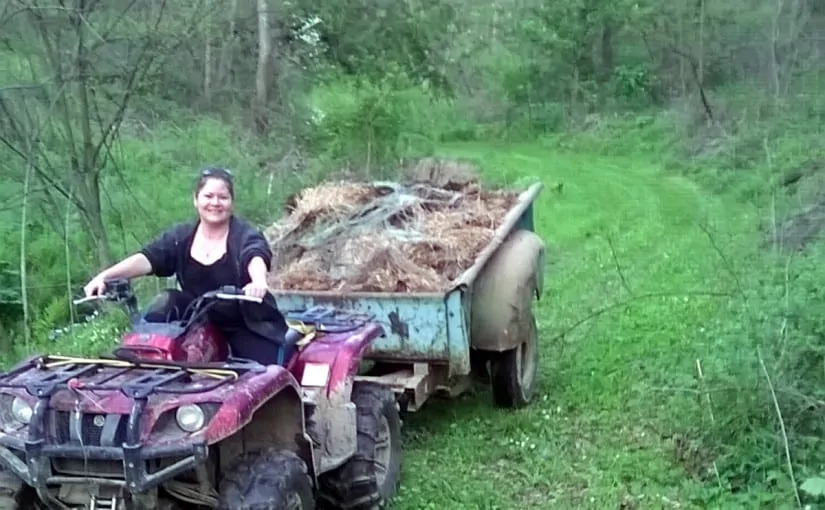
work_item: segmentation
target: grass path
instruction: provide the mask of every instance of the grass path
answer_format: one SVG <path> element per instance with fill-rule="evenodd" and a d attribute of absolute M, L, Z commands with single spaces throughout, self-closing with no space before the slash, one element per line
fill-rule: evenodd
<path fill-rule="evenodd" d="M 465 144 L 444 149 L 443 154 L 476 159 L 491 179 L 512 183 L 525 178 L 540 178 L 547 185 L 536 207 L 537 228 L 549 246 L 546 298 L 540 302 L 538 315 L 543 344 L 539 394 L 533 407 L 516 413 L 493 409 L 487 391 L 452 401 L 433 401 L 407 420 L 404 483 L 393 510 L 451 509 L 590 508 L 706 508 L 699 498 L 709 489 L 692 480 L 674 445 L 673 435 L 705 419 L 706 409 L 691 396 L 668 388 L 692 385 L 695 359 L 706 355 L 714 340 L 703 335 L 703 328 L 728 298 L 703 294 L 733 292 L 733 282 L 719 254 L 750 242 L 756 213 L 740 204 L 704 197 L 689 181 L 664 175 L 653 165 L 627 159 L 560 155 L 534 145 L 494 148 L 487 145 Z M 631 302 L 584 323 L 561 340 L 552 339 L 597 308 L 627 300 Z M 562 195 L 550 189 L 558 181 L 564 182 Z M 646 293 L 662 293 L 659 297 L 637 298 Z M 711 236 L 698 225 L 709 225 Z"/>

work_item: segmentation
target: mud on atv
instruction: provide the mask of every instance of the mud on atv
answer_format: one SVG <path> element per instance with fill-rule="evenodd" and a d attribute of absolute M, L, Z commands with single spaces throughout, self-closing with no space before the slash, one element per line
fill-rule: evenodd
<path fill-rule="evenodd" d="M 25 360 L 0 377 L 0 510 L 42 508 L 66 510 L 75 508 L 137 510 L 199 508 L 275 510 L 316 508 L 316 500 L 326 508 L 357 509 L 383 508 L 393 496 L 399 482 L 401 454 L 399 409 L 394 392 L 379 385 L 352 381 L 363 352 L 384 331 L 369 318 L 330 309 L 313 308 L 287 315 L 292 329 L 282 348 L 284 364 L 266 366 L 231 356 L 225 343 L 204 318 L 210 304 L 223 299 L 249 299 L 235 288 L 225 288 L 200 296 L 180 321 L 161 324 L 144 322 L 137 310 L 137 301 L 128 281 L 110 281 L 102 298 L 125 304 L 133 323 L 112 356 L 97 359 L 42 355 Z"/>

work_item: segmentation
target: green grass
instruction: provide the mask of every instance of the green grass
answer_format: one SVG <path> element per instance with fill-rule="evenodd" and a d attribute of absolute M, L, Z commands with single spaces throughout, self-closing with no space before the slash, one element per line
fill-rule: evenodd
<path fill-rule="evenodd" d="M 406 418 L 403 484 L 392 510 L 560 508 L 753 508 L 755 499 L 768 492 L 759 488 L 734 496 L 725 488 L 717 490 L 704 433 L 709 427 L 709 405 L 696 395 L 695 361 L 701 359 L 708 379 L 718 379 L 738 364 L 735 353 L 741 350 L 742 366 L 753 365 L 753 353 L 743 333 L 736 281 L 727 263 L 751 277 L 755 272 L 750 260 L 756 250 L 758 211 L 730 197 L 710 197 L 691 182 L 663 171 L 653 160 L 656 154 L 640 136 L 633 157 L 599 156 L 580 148 L 575 156 L 534 145 L 457 144 L 442 149 L 442 155 L 473 159 L 481 165 L 488 180 L 511 184 L 540 179 L 547 185 L 534 208 L 538 231 L 548 244 L 545 297 L 537 305 L 543 352 L 538 395 L 532 407 L 516 412 L 494 409 L 489 392 L 483 390 L 452 401 L 434 400 Z M 87 324 L 56 342 L 41 341 L 34 350 L 88 355 L 113 345 L 112 320 Z M 175 153 L 180 143 L 142 148 L 137 142 L 130 153 L 132 164 L 158 170 L 153 161 L 195 157 Z M 134 231 L 140 239 L 186 207 L 163 196 L 147 196 L 149 210 L 164 201 L 177 204 Z M 726 462 L 720 462 L 722 483 L 744 471 L 768 470 L 736 456 L 735 448 L 728 448 Z M 747 418 L 725 407 L 719 397 L 713 411 L 718 423 L 734 417 L 732 429 L 748 429 Z M 155 174 L 148 171 L 131 184 L 141 190 Z M 245 204 L 260 203 L 266 190 L 256 190 Z M 757 446 L 772 456 L 773 444 L 768 437 Z M 793 501 L 786 488 L 774 491 L 777 499 Z M 22 355 L 21 348 L 0 357 L 4 362 Z M 778 454 L 774 469 L 783 477 L 783 458 Z M 126 208 L 123 217 L 142 219 L 134 210 Z M 61 296 L 51 307 L 62 310 L 66 303 Z M 562 194 L 552 189 L 560 181 L 564 184 Z M 190 136 L 201 139 L 197 129 Z"/>
<path fill-rule="evenodd" d="M 708 421 L 708 406 L 680 388 L 696 388 L 695 360 L 708 358 L 717 340 L 709 337 L 707 326 L 719 320 L 732 299 L 721 294 L 736 294 L 735 280 L 724 261 L 738 259 L 756 246 L 755 211 L 730 199 L 708 198 L 689 181 L 664 174 L 656 165 L 637 159 L 561 155 L 532 145 L 501 147 L 463 143 L 442 150 L 444 155 L 476 159 L 492 181 L 510 182 L 539 177 L 547 186 L 536 205 L 537 229 L 548 244 L 545 298 L 537 304 L 542 354 L 539 392 L 533 406 L 518 412 L 496 410 L 486 390 L 451 401 L 435 400 L 407 417 L 403 484 L 393 510 L 433 509 L 602 508 L 738 508 L 725 494 L 710 502 L 714 477 L 698 481 L 712 466 L 684 452 L 680 438 Z M 588 320 L 561 339 L 560 334 L 598 309 L 622 302 L 629 302 Z M 550 188 L 559 181 L 565 183 L 561 195 Z"/>

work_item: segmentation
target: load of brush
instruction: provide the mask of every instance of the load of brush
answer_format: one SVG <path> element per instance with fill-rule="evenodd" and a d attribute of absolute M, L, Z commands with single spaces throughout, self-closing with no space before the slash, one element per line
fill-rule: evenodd
<path fill-rule="evenodd" d="M 402 182 L 329 182 L 301 190 L 288 201 L 285 217 L 265 230 L 274 254 L 269 284 L 274 289 L 362 292 L 434 292 L 446 290 L 456 278 L 473 265 L 480 251 L 488 244 L 507 213 L 518 201 L 518 193 L 514 191 L 481 189 L 475 168 L 468 164 L 427 158 L 407 169 Z"/>

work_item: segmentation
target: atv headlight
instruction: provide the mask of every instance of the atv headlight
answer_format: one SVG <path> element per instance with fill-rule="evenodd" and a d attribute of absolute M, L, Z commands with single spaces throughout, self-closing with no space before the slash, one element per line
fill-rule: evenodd
<path fill-rule="evenodd" d="M 29 424 L 33 414 L 33 410 L 31 406 L 22 399 L 18 397 L 15 397 L 12 402 L 11 409 L 12 416 L 18 421 L 23 424 Z"/>
<path fill-rule="evenodd" d="M 205 415 L 200 406 L 193 404 L 185 405 L 178 408 L 176 414 L 176 420 L 181 429 L 187 432 L 192 433 L 201 429 L 205 423 Z"/>

